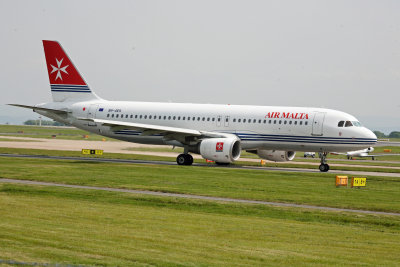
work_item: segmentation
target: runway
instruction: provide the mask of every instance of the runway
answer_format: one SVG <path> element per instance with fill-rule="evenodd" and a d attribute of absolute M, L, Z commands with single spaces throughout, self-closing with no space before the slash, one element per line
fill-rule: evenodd
<path fill-rule="evenodd" d="M 169 193 L 152 191 L 138 190 L 122 189 L 105 187 L 87 186 L 53 183 L 23 180 L 10 179 L 0 178 L 0 183 L 9 183 L 31 185 L 51 186 L 72 188 L 81 189 L 96 190 L 137 194 L 156 196 L 169 197 L 206 200 L 210 201 L 229 202 L 235 203 L 256 204 L 272 206 L 279 207 L 287 207 L 309 209 L 328 211 L 341 212 L 361 213 L 364 214 L 379 215 L 400 216 L 400 213 L 384 212 L 365 210 L 347 209 L 318 206 L 295 204 L 274 202 L 262 201 L 239 199 L 228 198 L 218 197 L 212 197 L 206 196 L 185 194 Z"/>
<path fill-rule="evenodd" d="M 140 160 L 118 159 L 102 158 L 80 157 L 47 156 L 43 155 L 30 155 L 8 154 L 0 154 L 0 157 L 27 158 L 45 159 L 66 160 L 96 162 L 126 163 L 134 164 L 163 165 L 171 165 L 175 166 L 178 164 L 176 162 L 168 161 L 158 161 Z M 246 166 L 239 166 L 235 165 L 221 166 L 214 164 L 210 164 L 194 163 L 193 166 L 196 167 L 222 168 L 237 169 L 243 169 L 265 171 L 297 172 L 319 173 L 321 172 L 317 169 L 291 168 L 270 167 Z M 396 177 L 400 177 L 400 173 L 375 172 L 359 171 L 350 171 L 336 170 L 332 170 L 328 173 L 337 174 L 352 175 L 375 176 Z"/>

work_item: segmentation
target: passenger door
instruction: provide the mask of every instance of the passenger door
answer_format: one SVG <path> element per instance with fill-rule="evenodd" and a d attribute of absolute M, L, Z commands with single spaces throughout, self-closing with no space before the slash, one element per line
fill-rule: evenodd
<path fill-rule="evenodd" d="M 91 104 L 88 109 L 87 116 L 88 119 L 95 119 L 96 117 L 96 113 L 99 105 L 97 104 Z M 96 126 L 98 125 L 94 122 L 90 122 L 89 121 L 88 126 Z"/>

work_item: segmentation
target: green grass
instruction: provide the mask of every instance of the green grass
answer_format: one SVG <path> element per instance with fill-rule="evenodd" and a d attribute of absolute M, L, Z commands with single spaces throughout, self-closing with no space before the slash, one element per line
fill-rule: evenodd
<path fill-rule="evenodd" d="M 1 138 L 0 136 L 0 142 L 42 142 L 39 140 L 25 140 L 17 139 L 5 138 Z"/>
<path fill-rule="evenodd" d="M 0 259 L 27 262 L 75 264 L 110 266 L 314 266 L 342 266 L 351 265 L 374 266 L 397 266 L 400 261 L 400 217 L 377 216 L 302 210 L 289 208 L 275 208 L 259 205 L 228 204 L 211 202 L 157 197 L 146 197 L 130 194 L 61 188 L 0 184 Z"/>
<path fill-rule="evenodd" d="M 367 177 L 367 187 L 362 189 L 340 188 L 335 188 L 335 173 L 300 173 L 235 169 L 204 167 L 127 164 L 60 160 L 28 159 L 5 158 L 0 157 L 0 178 L 22 179 L 71 184 L 149 190 L 166 192 L 183 193 L 243 199 L 273 201 L 278 202 L 306 204 L 344 208 L 400 212 L 400 177 Z"/>
<path fill-rule="evenodd" d="M 59 127 L 31 126 L 9 125 L 0 125 L 0 135 L 23 137 L 40 138 L 54 138 L 51 136 L 55 135 L 57 139 L 78 140 L 86 140 L 99 141 L 106 137 L 90 133 L 86 131 L 71 127 Z M 110 138 L 106 138 L 107 140 L 111 140 L 115 141 L 115 139 Z M 88 135 L 87 139 L 83 138 L 84 135 Z"/>
<path fill-rule="evenodd" d="M 67 151 L 49 150 L 31 149 L 9 148 L 0 148 L 0 153 L 9 154 L 34 155 L 64 156 L 71 157 L 100 157 L 116 159 L 146 160 L 175 162 L 176 161 L 175 157 L 161 156 L 157 156 L 134 154 L 105 153 L 103 156 L 86 155 L 82 155 L 80 151 Z M 379 172 L 400 173 L 399 169 L 384 168 L 386 169 L 378 168 L 370 168 L 366 169 L 361 166 L 359 167 L 337 167 L 331 166 L 332 171 L 338 170 L 361 171 Z M 317 169 L 317 166 L 306 164 L 279 163 L 269 162 L 263 167 L 272 167 L 295 168 L 313 169 Z M 238 166 L 261 166 L 260 162 L 237 161 L 231 165 Z M 195 159 L 194 162 L 197 163 L 205 163 L 205 159 Z M 214 165 L 213 163 L 209 163 L 210 165 Z"/>

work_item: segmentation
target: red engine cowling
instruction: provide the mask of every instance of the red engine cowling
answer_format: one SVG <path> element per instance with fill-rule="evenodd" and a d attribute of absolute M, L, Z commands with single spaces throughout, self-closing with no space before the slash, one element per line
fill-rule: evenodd
<path fill-rule="evenodd" d="M 241 153 L 241 147 L 240 140 L 236 138 L 209 138 L 211 139 L 206 139 L 201 142 L 199 147 L 201 156 L 206 159 L 214 161 L 220 163 L 231 163 L 239 158 Z"/>
<path fill-rule="evenodd" d="M 294 151 L 287 151 L 267 150 L 257 150 L 257 155 L 261 158 L 266 159 L 272 161 L 279 162 L 290 161 L 294 159 L 296 152 Z"/>

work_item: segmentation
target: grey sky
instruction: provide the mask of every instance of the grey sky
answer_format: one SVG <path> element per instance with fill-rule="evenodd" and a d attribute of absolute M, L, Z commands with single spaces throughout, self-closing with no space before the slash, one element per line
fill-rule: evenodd
<path fill-rule="evenodd" d="M 0 76 L 1 82 L 0 123 L 21 121 L 39 117 L 30 111 L 3 106 L 7 103 L 34 104 L 51 100 L 41 39 L 59 40 L 92 89 L 103 98 L 111 100 L 125 100 L 268 105 L 309 106 L 332 108 L 347 112 L 355 116 L 368 127 L 385 131 L 400 130 L 400 1 L 281 1 L 27 1 L 14 1 L 0 0 Z"/>

